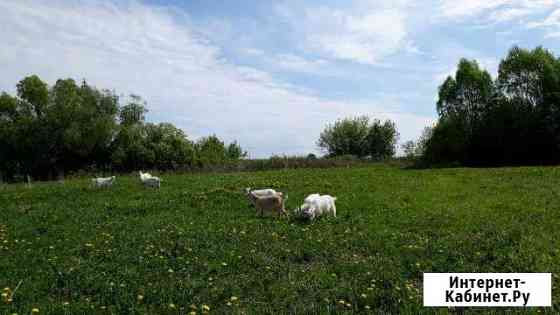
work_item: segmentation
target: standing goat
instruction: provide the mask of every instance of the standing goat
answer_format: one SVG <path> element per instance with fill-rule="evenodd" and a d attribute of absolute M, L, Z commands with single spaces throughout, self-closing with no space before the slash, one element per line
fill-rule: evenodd
<path fill-rule="evenodd" d="M 115 176 L 111 176 L 113 177 L 103 178 L 96 178 L 92 179 L 93 186 L 94 184 L 96 188 L 106 187 L 111 187 L 113 184 L 116 178 Z"/>
<path fill-rule="evenodd" d="M 269 195 L 260 197 L 255 195 L 251 192 L 249 195 L 252 201 L 255 206 L 257 213 L 257 215 L 264 216 L 265 212 L 274 214 L 279 216 L 282 215 L 287 215 L 285 208 L 285 202 L 288 198 L 288 196 L 284 197 L 283 193 L 279 192 L 273 195 Z"/>
<path fill-rule="evenodd" d="M 140 180 L 143 185 L 148 187 L 159 188 L 160 188 L 161 184 L 161 179 L 158 177 L 150 175 L 152 174 L 146 173 L 142 173 L 140 170 L 139 174 Z"/>
<path fill-rule="evenodd" d="M 245 193 L 248 199 L 253 206 L 257 206 L 255 204 L 255 198 L 264 197 L 268 197 L 276 195 L 278 193 L 273 189 L 269 189 L 251 190 L 251 188 L 245 188 Z"/>

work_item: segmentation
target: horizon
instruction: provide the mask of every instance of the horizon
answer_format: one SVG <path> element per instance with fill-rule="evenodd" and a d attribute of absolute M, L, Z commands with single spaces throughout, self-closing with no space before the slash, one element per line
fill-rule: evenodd
<path fill-rule="evenodd" d="M 138 94 L 148 103 L 148 122 L 169 122 L 184 130 L 191 140 L 214 134 L 229 143 L 236 140 L 248 152 L 250 158 L 263 158 L 275 155 L 294 155 L 321 154 L 316 145 L 319 134 L 327 124 L 346 117 L 364 115 L 383 120 L 394 120 L 400 135 L 399 145 L 409 140 L 416 140 L 424 128 L 436 122 L 437 89 L 446 76 L 453 75 L 460 58 L 475 59 L 495 78 L 500 60 L 513 45 L 529 48 L 543 46 L 555 54 L 560 46 L 554 39 L 560 37 L 560 3 L 550 0 L 473 0 L 463 3 L 447 0 L 413 1 L 409 0 L 389 1 L 325 1 L 320 5 L 289 0 L 265 3 L 214 1 L 133 1 L 27 0 L 15 2 L 0 0 L 0 13 L 4 26 L 0 31 L 5 47 L 0 54 L 0 64 L 4 74 L 0 79 L 0 91 L 14 93 L 16 82 L 35 73 L 51 86 L 60 78 L 84 79 L 96 88 L 115 90 L 119 95 Z"/>

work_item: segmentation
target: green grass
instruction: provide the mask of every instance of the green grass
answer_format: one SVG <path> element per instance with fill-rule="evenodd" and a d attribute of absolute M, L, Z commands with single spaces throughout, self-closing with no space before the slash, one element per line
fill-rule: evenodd
<path fill-rule="evenodd" d="M 366 313 L 369 306 L 371 313 L 450 313 L 464 310 L 426 309 L 422 307 L 422 272 L 553 272 L 553 308 L 532 311 L 560 312 L 560 294 L 556 289 L 556 275 L 560 268 L 560 168 L 543 168 L 405 170 L 383 164 L 361 168 L 315 169 L 210 175 L 166 175 L 159 191 L 141 187 L 136 177 L 118 177 L 116 186 L 110 189 L 92 189 L 88 179 L 68 180 L 64 183 L 36 183 L 30 188 L 20 185 L 0 186 L 0 288 L 9 287 L 12 292 L 21 281 L 11 303 L 0 300 L 0 314 L 28 314 L 37 307 L 41 314 L 119 313 L 184 314 L 194 310 L 201 315 L 206 304 L 214 314 L 319 313 Z M 307 194 L 318 192 L 337 196 L 338 219 L 325 218 L 310 224 L 291 219 L 258 218 L 240 192 L 246 186 L 275 188 L 288 193 L 288 208 L 294 209 Z"/>

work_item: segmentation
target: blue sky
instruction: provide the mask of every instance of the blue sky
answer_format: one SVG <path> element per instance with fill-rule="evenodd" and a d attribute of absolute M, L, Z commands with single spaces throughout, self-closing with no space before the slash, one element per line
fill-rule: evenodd
<path fill-rule="evenodd" d="M 542 45 L 556 53 L 560 48 L 560 1 L 554 0 L 414 0 L 243 1 L 215 0 L 175 1 L 154 0 L 136 1 L 68 0 L 0 0 L 0 11 L 2 47 L 0 51 L 0 90 L 14 92 L 16 82 L 29 74 L 37 74 L 52 85 L 57 78 L 86 79 L 97 87 L 113 89 L 122 94 L 134 93 L 146 98 L 150 111 L 149 120 L 154 122 L 169 121 L 180 127 L 193 139 L 214 133 L 227 141 L 238 140 L 249 152 L 251 157 L 264 157 L 274 154 L 303 154 L 319 151 L 315 143 L 324 125 L 342 117 L 362 115 L 395 121 L 399 130 L 401 143 L 418 137 L 424 127 L 436 121 L 435 104 L 437 89 L 447 75 L 452 74 L 460 57 L 476 59 L 495 76 L 501 59 L 513 45 L 531 48 Z"/>

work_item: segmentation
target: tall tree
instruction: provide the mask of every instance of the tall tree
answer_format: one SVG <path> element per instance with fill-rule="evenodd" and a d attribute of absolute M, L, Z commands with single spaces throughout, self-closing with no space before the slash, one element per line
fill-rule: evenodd
<path fill-rule="evenodd" d="M 445 119 L 462 120 L 467 130 L 465 131 L 471 133 L 484 114 L 490 104 L 492 99 L 495 95 L 495 91 L 493 81 L 491 75 L 485 70 L 481 70 L 476 60 L 461 59 L 456 72 L 455 77 L 448 77 L 439 89 L 439 98 L 437 104 L 437 110 L 441 118 Z"/>
<path fill-rule="evenodd" d="M 394 156 L 396 151 L 396 145 L 400 134 L 397 131 L 395 123 L 389 120 L 382 122 L 376 118 L 370 125 L 367 137 L 367 144 L 368 155 L 375 160 L 383 160 Z"/>
<path fill-rule="evenodd" d="M 120 121 L 123 126 L 128 126 L 133 124 L 142 123 L 145 121 L 145 115 L 148 111 L 146 107 L 146 103 L 141 97 L 137 95 L 131 94 L 130 97 L 130 101 L 120 109 L 119 115 Z"/>

